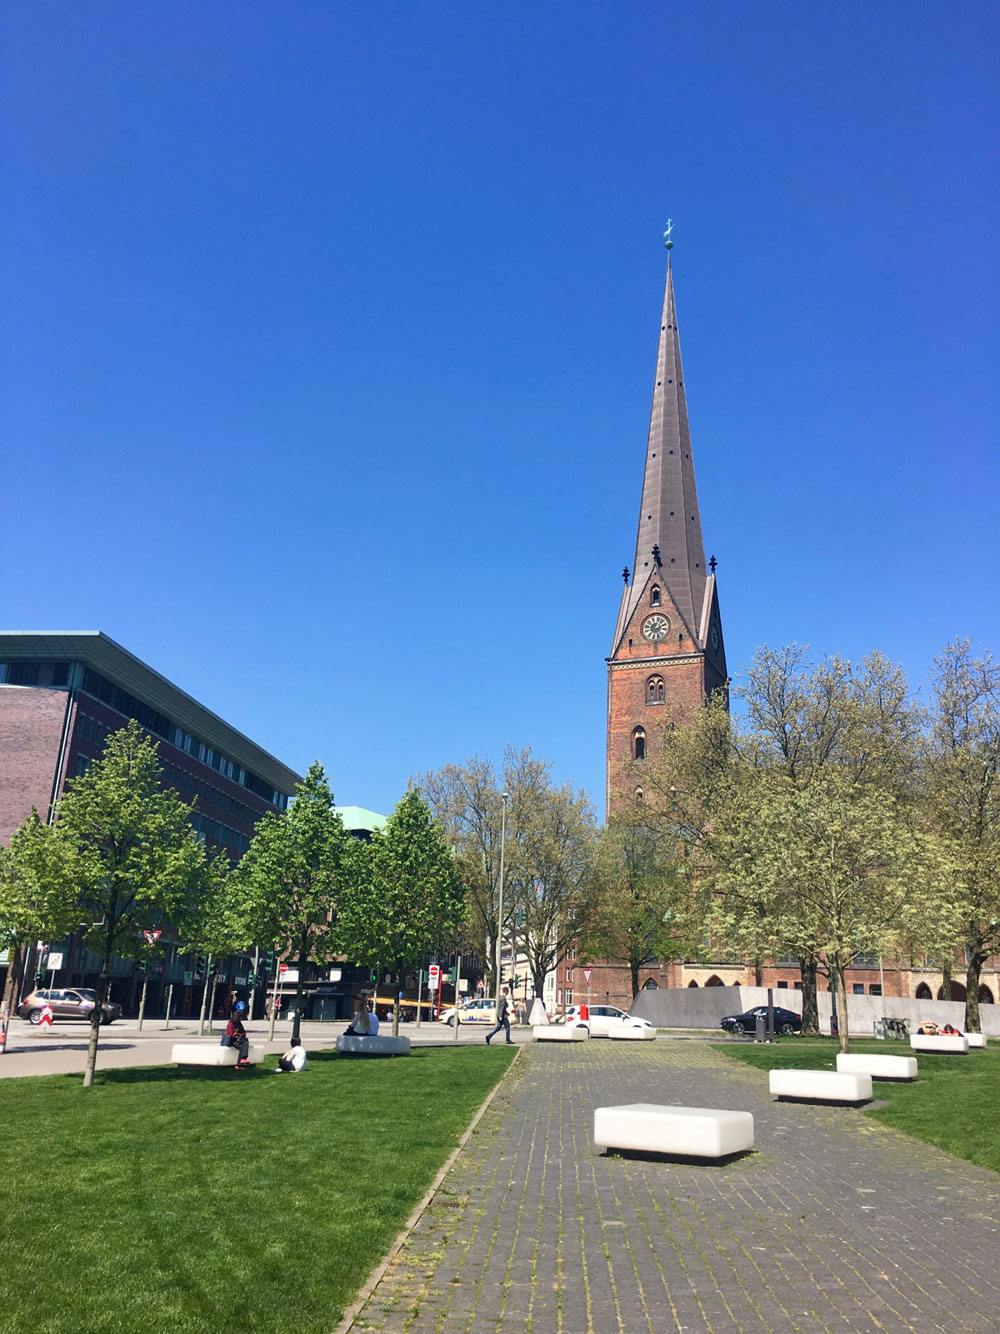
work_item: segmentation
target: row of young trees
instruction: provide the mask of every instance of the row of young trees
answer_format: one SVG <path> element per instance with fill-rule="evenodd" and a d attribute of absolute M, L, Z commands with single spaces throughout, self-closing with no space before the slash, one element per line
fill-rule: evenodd
<path fill-rule="evenodd" d="M 815 663 L 801 647 L 758 651 L 735 694 L 742 707 L 730 718 L 725 699 L 717 696 L 680 727 L 665 724 L 657 763 L 635 764 L 630 773 L 643 800 L 617 810 L 601 835 L 596 864 L 596 891 L 583 936 L 588 951 L 629 962 L 636 986 L 639 967 L 657 957 L 733 957 L 762 963 L 790 954 L 801 961 L 804 1026 L 815 1031 L 817 975 L 825 975 L 846 1016 L 845 970 L 858 954 L 874 953 L 902 961 L 939 960 L 948 985 L 956 950 L 966 949 L 967 1029 L 978 1031 L 981 967 L 1000 947 L 1000 672 L 989 653 L 977 655 L 962 641 L 948 646 L 936 662 L 929 706 L 915 698 L 901 669 L 875 653 L 858 666 L 834 656 Z"/>
<path fill-rule="evenodd" d="M 370 845 L 361 843 L 344 830 L 322 765 L 313 764 L 286 812 L 265 815 L 243 859 L 234 869 L 223 854 L 210 852 L 192 831 L 189 806 L 163 785 L 156 744 L 133 722 L 107 740 L 103 757 L 70 784 L 50 825 L 35 810 L 0 855 L 0 942 L 12 952 L 3 1005 L 8 1014 L 21 982 L 26 946 L 36 938 L 53 939 L 80 930 L 86 946 L 100 955 L 100 999 L 106 1001 L 113 957 L 136 959 L 146 952 L 145 932 L 168 924 L 185 948 L 218 957 L 261 945 L 299 962 L 298 1010 L 306 964 L 345 956 L 360 964 L 386 963 L 400 969 L 453 941 L 465 915 L 465 896 L 456 858 L 417 790 L 410 789 Z M 95 1005 L 83 1086 L 94 1084 L 101 1010 Z"/>

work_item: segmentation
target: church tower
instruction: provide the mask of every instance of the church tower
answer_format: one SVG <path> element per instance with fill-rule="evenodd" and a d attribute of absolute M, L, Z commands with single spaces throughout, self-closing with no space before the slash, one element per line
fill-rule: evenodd
<path fill-rule="evenodd" d="M 624 570 L 624 586 L 608 663 L 607 802 L 609 813 L 618 801 L 641 799 L 641 761 L 654 760 L 664 720 L 680 721 L 726 681 L 727 674 L 714 561 L 705 561 L 683 376 L 668 235 L 668 262 L 633 570 Z"/>

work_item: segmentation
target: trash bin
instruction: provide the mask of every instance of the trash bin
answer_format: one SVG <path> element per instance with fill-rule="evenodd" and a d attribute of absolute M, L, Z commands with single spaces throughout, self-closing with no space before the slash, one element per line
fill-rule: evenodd
<path fill-rule="evenodd" d="M 764 1016 L 757 1016 L 755 1023 L 755 1041 L 763 1044 L 766 1040 L 766 1020 Z"/>

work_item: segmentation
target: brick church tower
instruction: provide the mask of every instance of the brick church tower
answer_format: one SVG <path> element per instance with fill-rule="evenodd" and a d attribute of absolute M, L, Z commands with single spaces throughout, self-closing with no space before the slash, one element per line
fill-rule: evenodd
<path fill-rule="evenodd" d="M 609 813 L 619 800 L 635 800 L 641 787 L 641 772 L 633 762 L 655 759 L 663 720 L 668 716 L 677 721 L 725 684 L 727 673 L 714 563 L 705 559 L 688 420 L 668 238 L 668 261 L 633 571 L 625 569 L 623 590 L 608 667 L 607 767 L 607 804 Z"/>

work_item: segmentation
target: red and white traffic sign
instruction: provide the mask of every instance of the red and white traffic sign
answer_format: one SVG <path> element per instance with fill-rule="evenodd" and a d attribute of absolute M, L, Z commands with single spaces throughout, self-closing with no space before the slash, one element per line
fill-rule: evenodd
<path fill-rule="evenodd" d="M 583 969 L 584 978 L 587 985 L 589 986 L 591 980 L 592 972 L 591 968 L 588 967 Z"/>
<path fill-rule="evenodd" d="M 440 966 L 436 964 L 430 964 L 428 970 L 428 984 L 430 990 L 438 990 L 440 983 L 440 977 L 441 973 Z"/>
<path fill-rule="evenodd" d="M 279 974 L 286 974 L 288 971 L 288 963 L 280 963 L 278 968 Z"/>
<path fill-rule="evenodd" d="M 144 930 L 143 934 L 145 939 L 148 944 L 154 944 L 158 940 L 162 933 L 162 929 L 153 929 L 151 930 Z"/>

